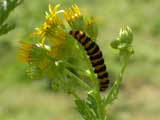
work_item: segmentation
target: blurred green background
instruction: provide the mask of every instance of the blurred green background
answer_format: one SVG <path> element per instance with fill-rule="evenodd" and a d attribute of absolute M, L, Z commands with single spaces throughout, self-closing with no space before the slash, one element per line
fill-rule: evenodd
<path fill-rule="evenodd" d="M 34 31 L 34 28 L 39 26 L 45 19 L 45 11 L 48 11 L 48 4 L 50 3 L 54 5 L 58 3 L 62 4 L 65 8 L 75 3 L 80 6 L 83 12 L 87 15 L 93 15 L 96 19 L 99 29 L 98 43 L 102 49 L 104 56 L 113 81 L 120 68 L 119 59 L 116 52 L 110 48 L 110 42 L 118 36 L 119 29 L 124 26 L 128 25 L 133 29 L 135 54 L 132 58 L 126 71 L 122 87 L 118 99 L 109 110 L 110 120 L 156 120 L 160 119 L 160 67 L 160 17 L 159 13 L 160 7 L 160 0 L 31 0 L 33 1 L 26 0 L 12 12 L 8 20 L 17 24 L 17 28 L 7 34 L 0 37 L 0 120 L 81 120 L 81 118 L 74 108 L 74 103 L 72 98 L 66 95 L 55 93 L 47 89 L 47 84 L 42 81 L 31 81 L 26 74 L 26 65 L 18 60 L 17 53 L 19 45 L 19 40 L 26 39 L 30 33 Z"/>

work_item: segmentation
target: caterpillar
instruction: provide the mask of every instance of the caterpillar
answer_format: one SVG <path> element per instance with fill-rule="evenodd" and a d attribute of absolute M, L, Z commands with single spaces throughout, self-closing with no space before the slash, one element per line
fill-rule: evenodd
<path fill-rule="evenodd" d="M 97 74 L 99 81 L 99 86 L 100 86 L 99 90 L 101 91 L 105 91 L 108 86 L 109 82 L 108 76 L 109 76 L 107 71 L 106 68 L 106 64 L 105 66 L 104 61 L 102 53 L 98 45 L 88 36 L 83 32 L 78 30 L 72 30 L 68 33 L 77 40 L 78 40 L 79 43 L 83 46 L 87 53 L 87 55 L 88 55 L 95 73 Z"/>

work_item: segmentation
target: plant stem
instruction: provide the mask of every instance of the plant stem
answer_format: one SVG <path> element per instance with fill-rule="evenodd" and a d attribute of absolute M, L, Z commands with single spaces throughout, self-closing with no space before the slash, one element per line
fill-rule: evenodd
<path fill-rule="evenodd" d="M 105 100 L 105 105 L 107 105 L 111 103 L 112 101 L 116 99 L 119 91 L 119 88 L 121 84 L 123 76 L 123 74 L 128 64 L 129 59 L 129 55 L 126 59 L 125 57 L 124 60 L 123 66 L 120 73 L 118 78 L 114 83 L 114 84 L 109 93 L 106 99 Z"/>
<path fill-rule="evenodd" d="M 98 90 L 99 90 L 99 86 L 96 75 L 95 74 L 93 70 L 93 68 L 89 59 L 88 58 L 88 57 L 85 52 L 86 51 L 82 51 L 82 53 L 86 62 L 87 62 L 87 65 L 91 73 L 91 81 L 93 84 L 93 88 L 97 89 Z"/>
<path fill-rule="evenodd" d="M 66 73 L 67 73 L 73 77 L 78 81 L 80 85 L 89 91 L 90 89 L 91 91 L 91 87 L 81 79 L 71 72 L 69 70 L 65 69 Z"/>
<path fill-rule="evenodd" d="M 102 97 L 100 93 L 99 88 L 97 92 L 96 90 L 97 96 L 96 95 L 97 105 L 97 111 L 99 116 L 97 117 L 101 120 L 106 120 L 105 107 L 103 104 Z"/>

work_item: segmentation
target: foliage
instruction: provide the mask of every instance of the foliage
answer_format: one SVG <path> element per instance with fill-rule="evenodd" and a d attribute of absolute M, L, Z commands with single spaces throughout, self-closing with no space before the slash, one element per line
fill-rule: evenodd
<path fill-rule="evenodd" d="M 104 97 L 100 95 L 99 91 L 95 90 L 90 90 L 87 95 L 88 95 L 86 100 L 84 100 L 76 96 L 76 102 L 75 100 L 78 109 L 81 114 L 85 120 L 89 119 L 94 120 L 108 120 L 107 115 L 106 117 L 106 112 L 105 108 L 110 104 L 117 98 L 120 87 L 122 82 L 122 78 L 124 73 L 124 71 L 128 63 L 130 57 L 134 52 L 131 44 L 133 39 L 132 32 L 130 28 L 128 27 L 121 29 L 120 33 L 118 38 L 111 43 L 111 45 L 113 48 L 118 50 L 123 63 L 123 65 L 120 72 L 119 76 L 115 82 L 114 83 L 112 87 L 107 96 Z"/>
<path fill-rule="evenodd" d="M 75 102 L 77 109 L 85 120 L 107 120 L 106 109 L 107 105 L 111 104 L 117 97 L 118 93 L 122 80 L 122 76 L 127 65 L 130 57 L 133 53 L 132 43 L 133 37 L 131 29 L 128 27 L 122 28 L 120 32 L 119 37 L 111 43 L 111 46 L 118 51 L 123 64 L 122 68 L 118 77 L 113 86 L 109 92 L 107 96 L 101 95 L 97 78 L 93 70 L 90 62 L 85 52 L 76 40 L 70 36 L 68 30 L 71 29 L 81 30 L 87 33 L 91 38 L 96 39 L 98 32 L 95 21 L 91 16 L 88 20 L 81 12 L 80 8 L 76 5 L 74 5 L 70 8 L 65 10 L 59 10 L 60 4 L 54 7 L 49 4 L 49 13 L 46 13 L 46 19 L 44 23 L 32 34 L 33 37 L 37 37 L 37 41 L 21 41 L 21 47 L 19 52 L 21 60 L 29 64 L 28 73 L 32 79 L 40 79 L 47 78 L 52 80 L 52 85 L 55 90 L 59 91 L 63 91 L 72 95 L 75 97 Z M 79 90 L 83 90 L 87 94 L 87 98 L 84 99 L 78 94 Z M 70 26 L 70 28 L 66 28 L 63 20 L 59 14 L 62 14 Z"/>
<path fill-rule="evenodd" d="M 6 23 L 6 21 L 9 15 L 18 5 L 22 3 L 23 0 L 3 0 L 5 1 L 0 1 L 0 35 L 6 34 L 7 33 L 11 30 L 15 28 L 15 24 Z"/>

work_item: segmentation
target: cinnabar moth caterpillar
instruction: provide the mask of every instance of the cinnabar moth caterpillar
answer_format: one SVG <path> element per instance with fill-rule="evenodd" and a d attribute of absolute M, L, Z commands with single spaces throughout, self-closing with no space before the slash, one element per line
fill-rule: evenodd
<path fill-rule="evenodd" d="M 94 72 L 97 74 L 99 81 L 100 79 L 99 83 L 100 87 L 100 91 L 104 91 L 108 86 L 109 82 L 108 75 L 108 73 L 106 69 L 106 65 L 105 67 L 103 56 L 101 50 L 100 50 L 98 45 L 88 36 L 83 32 L 78 30 L 72 30 L 71 32 L 70 30 L 70 35 L 74 37 L 75 39 L 79 41 L 86 51 L 88 56 L 89 56 L 91 62 L 94 69 Z"/>

